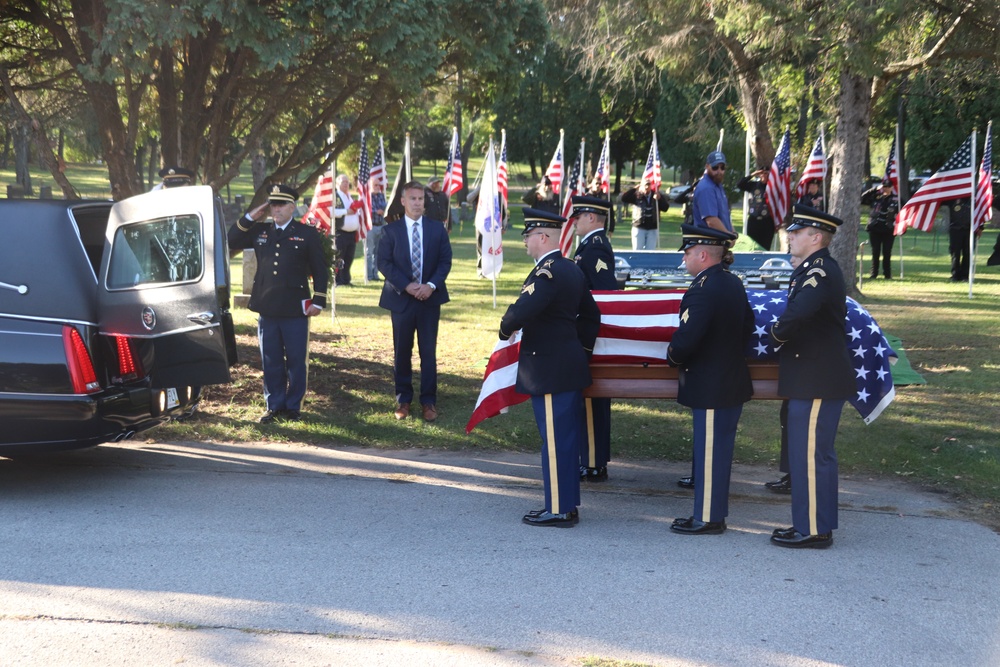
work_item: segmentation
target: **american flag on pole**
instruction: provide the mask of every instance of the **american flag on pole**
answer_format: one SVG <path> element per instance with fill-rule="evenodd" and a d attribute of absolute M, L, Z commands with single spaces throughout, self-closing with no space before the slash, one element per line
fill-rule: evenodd
<path fill-rule="evenodd" d="M 909 226 L 925 232 L 933 228 L 934 219 L 942 203 L 949 200 L 972 196 L 972 137 L 971 135 L 943 166 L 915 192 L 899 212 L 895 228 L 895 235 L 902 235 Z"/>
<path fill-rule="evenodd" d="M 609 152 L 610 144 L 610 132 L 606 131 L 605 139 L 600 156 L 594 179 L 599 184 L 601 193 L 607 194 L 610 189 L 610 178 L 609 174 L 610 168 Z"/>
<path fill-rule="evenodd" d="M 464 182 L 463 177 L 463 170 L 460 144 L 456 126 L 453 130 L 453 136 L 451 144 L 447 166 L 442 185 L 442 190 L 450 197 L 461 190 Z"/>
<path fill-rule="evenodd" d="M 664 365 L 667 346 L 673 332 L 679 325 L 679 310 L 683 290 L 636 290 L 632 291 L 597 291 L 593 293 L 602 314 L 601 325 L 591 364 L 639 364 Z M 890 365 L 896 356 L 876 322 L 859 303 L 848 297 L 845 336 L 856 375 L 856 394 L 850 401 L 866 423 L 874 421 L 895 397 Z M 475 408 L 466 427 L 468 434 L 478 423 L 530 398 L 515 391 L 520 335 L 517 331 L 508 341 L 498 341 L 488 362 L 481 391 Z M 751 361 L 776 360 L 777 356 L 768 333 L 772 323 L 784 310 L 788 299 L 785 292 L 776 290 L 747 292 L 755 317 L 755 331 L 746 349 L 746 357 Z"/>
<path fill-rule="evenodd" d="M 370 174 L 369 158 L 365 134 L 362 130 L 361 137 L 361 145 L 359 159 L 357 186 L 360 201 L 362 205 L 363 213 L 356 236 L 357 241 L 365 239 L 372 226 L 371 203 L 370 197 L 371 193 L 369 184 Z"/>
<path fill-rule="evenodd" d="M 885 174 L 883 180 L 888 179 L 892 184 L 893 194 L 898 197 L 899 195 L 899 166 L 898 155 L 896 149 L 896 139 L 894 136 L 890 149 L 887 161 Z"/>
<path fill-rule="evenodd" d="M 372 156 L 369 176 L 372 181 L 382 186 L 384 191 L 388 184 L 385 162 L 383 138 L 379 137 L 379 150 Z"/>
<path fill-rule="evenodd" d="M 559 194 L 563 178 L 564 166 L 564 133 L 560 129 L 560 139 L 554 154 L 544 175 L 549 178 L 554 193 Z"/>
<path fill-rule="evenodd" d="M 805 194 L 808 182 L 812 180 L 824 180 L 827 175 L 827 161 L 824 152 L 824 137 L 822 131 L 815 143 L 802 175 L 797 185 L 796 192 L 796 197 L 800 198 Z"/>
<path fill-rule="evenodd" d="M 661 183 L 661 166 L 660 157 L 658 149 L 655 130 L 654 129 L 651 147 L 642 177 L 643 182 L 649 181 L 651 184 L 651 191 L 658 191 Z"/>
<path fill-rule="evenodd" d="M 767 206 L 771 212 L 776 228 L 783 223 L 789 211 L 790 205 L 790 133 L 787 127 L 771 166 L 765 192 Z"/>
<path fill-rule="evenodd" d="M 993 193 L 992 188 L 992 121 L 989 122 L 986 132 L 986 140 L 982 160 L 979 171 L 979 180 L 974 201 L 975 205 L 973 213 L 973 227 L 976 234 L 980 233 L 983 228 L 992 218 Z"/>
<path fill-rule="evenodd" d="M 497 165 L 497 182 L 499 194 L 502 198 L 503 203 L 502 208 L 506 211 L 508 202 L 508 181 L 507 158 L 506 135 L 505 130 L 501 130 L 501 141 L 500 156 Z"/>
<path fill-rule="evenodd" d="M 314 190 L 314 194 L 307 212 L 303 219 L 303 223 L 318 228 L 324 235 L 329 235 L 332 227 L 332 218 L 334 198 L 334 179 L 332 173 L 328 172 L 319 177 Z"/>
<path fill-rule="evenodd" d="M 572 197 L 579 195 L 586 190 L 586 184 L 584 180 L 583 163 L 585 152 L 585 142 L 581 140 L 581 144 L 577 159 L 573 165 L 568 183 L 569 189 L 566 196 L 562 211 L 562 217 L 568 218 L 572 208 Z M 573 224 L 568 220 L 562 226 L 560 237 L 560 250 L 563 256 L 569 257 L 572 249 L 573 231 Z"/>

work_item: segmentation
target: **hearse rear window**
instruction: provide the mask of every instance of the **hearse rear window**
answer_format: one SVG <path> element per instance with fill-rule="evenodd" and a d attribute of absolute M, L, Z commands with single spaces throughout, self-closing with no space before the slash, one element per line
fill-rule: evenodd
<path fill-rule="evenodd" d="M 166 284 L 197 280 L 202 275 L 202 243 L 200 218 L 196 215 L 185 215 L 152 220 L 121 227 L 116 232 L 113 243 L 107 281 L 107 289 L 125 289 L 148 284 Z"/>

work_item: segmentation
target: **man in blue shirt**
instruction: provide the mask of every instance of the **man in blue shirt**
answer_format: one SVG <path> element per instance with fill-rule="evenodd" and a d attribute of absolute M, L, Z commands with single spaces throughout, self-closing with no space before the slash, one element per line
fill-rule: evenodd
<path fill-rule="evenodd" d="M 726 169 L 726 159 L 722 151 L 713 151 L 707 156 L 705 173 L 695 188 L 692 203 L 694 225 L 708 227 L 721 231 L 734 232 L 730 217 L 730 206 L 723 185 Z"/>

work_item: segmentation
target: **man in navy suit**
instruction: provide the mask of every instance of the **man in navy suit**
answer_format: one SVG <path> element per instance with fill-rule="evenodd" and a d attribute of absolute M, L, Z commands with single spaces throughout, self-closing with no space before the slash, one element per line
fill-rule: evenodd
<path fill-rule="evenodd" d="M 437 386 L 436 347 L 441 305 L 449 301 L 445 281 L 451 269 L 452 252 L 446 229 L 441 221 L 430 220 L 424 217 L 424 187 L 420 182 L 412 181 L 403 186 L 402 197 L 404 217 L 386 225 L 378 247 L 377 264 L 385 279 L 379 305 L 391 312 L 394 349 L 394 380 L 397 405 L 394 415 L 401 420 L 409 416 L 413 395 L 412 354 L 415 333 L 420 357 L 420 400 L 423 418 L 430 423 L 437 418 Z"/>
<path fill-rule="evenodd" d="M 519 298 L 507 310 L 500 323 L 499 337 L 505 340 L 520 329 L 522 333 L 516 382 L 517 391 L 531 396 L 536 422 L 542 442 L 542 468 L 546 507 L 525 514 L 522 522 L 537 526 L 573 527 L 579 520 L 580 489 L 579 460 L 585 436 L 582 391 L 592 383 L 589 362 L 600 325 L 600 313 L 580 268 L 559 252 L 560 229 L 567 219 L 545 211 L 526 208 L 523 236 L 528 253 L 537 263 L 523 284 Z"/>

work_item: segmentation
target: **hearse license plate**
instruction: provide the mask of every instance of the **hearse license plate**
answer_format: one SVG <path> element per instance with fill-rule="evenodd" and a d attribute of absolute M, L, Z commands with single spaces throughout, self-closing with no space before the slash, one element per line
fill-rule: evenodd
<path fill-rule="evenodd" d="M 167 404 L 167 408 L 172 408 L 178 406 L 179 404 L 178 392 L 177 392 L 176 388 L 168 388 L 166 394 Z"/>

